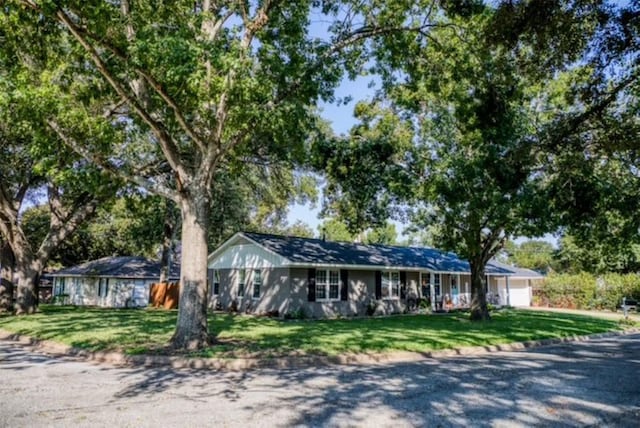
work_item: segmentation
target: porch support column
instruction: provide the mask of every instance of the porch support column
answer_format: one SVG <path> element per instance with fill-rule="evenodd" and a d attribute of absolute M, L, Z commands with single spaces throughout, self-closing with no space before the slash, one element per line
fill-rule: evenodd
<path fill-rule="evenodd" d="M 435 313 L 436 308 L 435 303 L 435 292 L 434 288 L 435 276 L 434 272 L 429 274 L 430 278 L 429 284 L 430 290 L 430 297 L 432 309 Z"/>
<path fill-rule="evenodd" d="M 509 276 L 505 276 L 506 290 L 506 302 L 507 306 L 511 306 L 510 303 L 510 291 Z"/>

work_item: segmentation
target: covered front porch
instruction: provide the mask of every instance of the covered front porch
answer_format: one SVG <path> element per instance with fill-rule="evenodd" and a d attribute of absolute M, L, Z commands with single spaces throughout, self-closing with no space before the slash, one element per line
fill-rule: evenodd
<path fill-rule="evenodd" d="M 418 294 L 421 299 L 425 299 L 429 302 L 432 311 L 437 311 L 466 308 L 470 307 L 471 301 L 471 276 L 467 273 L 448 273 L 423 271 L 419 273 L 419 281 Z M 510 280 L 508 275 L 487 275 L 484 282 L 487 293 L 487 302 L 495 306 L 507 306 L 512 304 L 510 300 Z"/>

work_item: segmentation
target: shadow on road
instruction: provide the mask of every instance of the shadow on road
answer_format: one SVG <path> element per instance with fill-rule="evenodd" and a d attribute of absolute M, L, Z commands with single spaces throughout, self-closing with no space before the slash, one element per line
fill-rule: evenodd
<path fill-rule="evenodd" d="M 35 364 L 48 366 L 62 363 L 65 359 L 58 359 L 42 354 L 32 353 L 26 349 L 18 348 L 8 343 L 0 342 L 0 370 L 24 370 Z"/>
<path fill-rule="evenodd" d="M 384 412 L 409 425 L 469 426 L 504 424 L 578 426 L 600 424 L 625 426 L 630 422 L 637 426 L 640 403 L 640 382 L 633 379 L 640 368 L 640 335 L 634 335 L 580 343 L 567 344 L 522 351 L 458 357 L 412 363 L 363 367 L 335 366 L 297 370 L 260 370 L 244 372 L 219 372 L 176 370 L 165 368 L 139 368 L 128 370 L 121 380 L 127 385 L 113 398 L 146 396 L 169 392 L 193 400 L 218 399 L 242 403 L 244 409 L 259 417 L 270 415 L 283 409 L 295 409 L 295 419 L 286 421 L 286 425 L 364 424 Z M 260 394 L 268 394 L 268 400 L 259 401 L 255 397 Z M 144 380 L 131 383 L 131 375 Z"/>

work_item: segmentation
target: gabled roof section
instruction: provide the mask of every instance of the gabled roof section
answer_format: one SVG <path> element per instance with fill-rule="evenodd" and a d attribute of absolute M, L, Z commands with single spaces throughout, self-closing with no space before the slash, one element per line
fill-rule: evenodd
<path fill-rule="evenodd" d="M 517 267 L 508 265 L 504 263 L 498 261 L 492 260 L 490 264 L 499 268 L 507 269 L 513 272 L 513 274 L 509 276 L 516 278 L 541 279 L 545 278 L 545 276 L 539 272 L 535 271 L 531 269 Z"/>
<path fill-rule="evenodd" d="M 316 239 L 244 232 L 240 235 L 242 235 L 261 246 L 289 260 L 292 264 L 301 265 L 334 265 L 384 267 L 394 267 L 423 269 L 438 272 L 451 272 L 459 273 L 471 271 L 468 262 L 460 259 L 454 254 L 429 248 L 389 246 L 327 241 Z M 490 264 L 487 267 L 487 274 L 514 274 L 511 269 Z"/>
<path fill-rule="evenodd" d="M 88 262 L 52 273 L 51 276 L 60 276 L 107 277 L 128 278 L 151 279 L 159 278 L 160 272 L 160 263 L 141 257 L 132 257 L 125 256 L 121 257 L 108 257 Z M 170 269 L 171 271 L 169 276 L 173 279 L 179 277 L 179 265 L 173 263 Z"/>

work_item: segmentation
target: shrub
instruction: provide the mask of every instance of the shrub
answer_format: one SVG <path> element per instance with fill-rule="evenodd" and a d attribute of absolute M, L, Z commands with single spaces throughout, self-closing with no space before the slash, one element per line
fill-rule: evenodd
<path fill-rule="evenodd" d="M 577 309 L 603 309 L 616 310 L 620 305 L 623 297 L 640 299 L 640 276 L 636 274 L 608 274 L 597 277 L 588 273 L 578 274 L 553 274 L 545 278 L 540 288 L 534 291 L 534 304 L 555 307 Z"/>
<path fill-rule="evenodd" d="M 366 315 L 369 316 L 373 316 L 375 313 L 378 305 L 377 301 L 373 300 L 372 300 L 367 304 L 366 311 Z"/>
<path fill-rule="evenodd" d="M 301 307 L 297 309 L 286 313 L 285 312 L 284 319 L 291 320 L 302 320 L 307 318 L 307 316 L 305 310 Z"/>
<path fill-rule="evenodd" d="M 68 305 L 69 303 L 69 295 L 67 294 L 62 294 L 54 296 L 51 303 L 54 305 Z"/>

